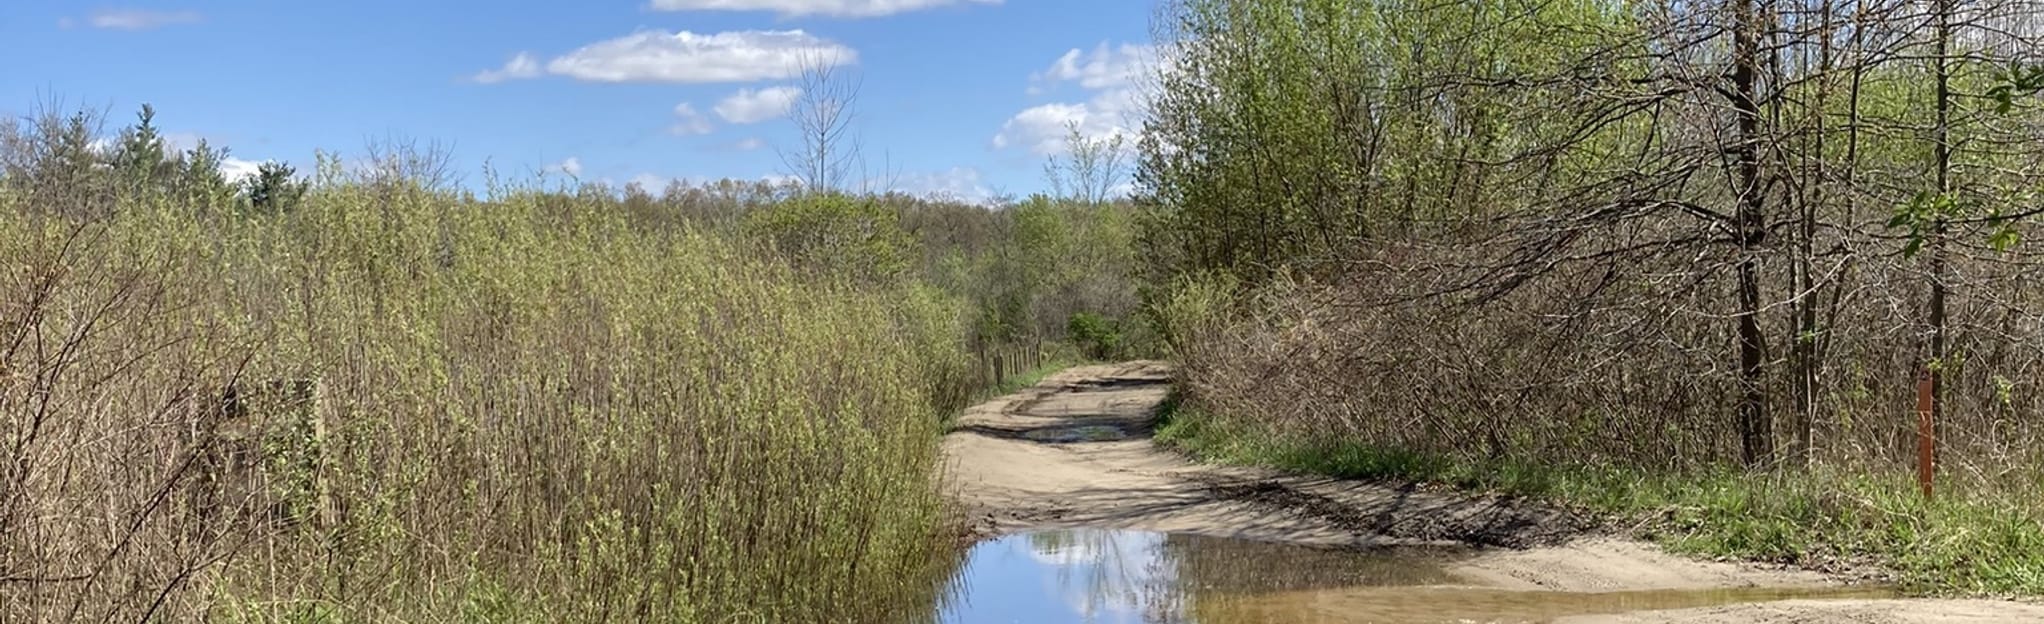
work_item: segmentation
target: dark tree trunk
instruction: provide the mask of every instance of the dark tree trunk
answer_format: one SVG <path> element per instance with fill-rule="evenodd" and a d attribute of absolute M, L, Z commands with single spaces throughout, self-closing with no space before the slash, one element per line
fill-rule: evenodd
<path fill-rule="evenodd" d="M 1931 234 L 1930 285 L 1928 320 L 1930 326 L 1929 369 L 1932 387 L 1932 421 L 1934 428 L 1941 428 L 1947 332 L 1947 255 L 1946 242 L 1948 225 L 1944 214 L 1938 214 Z M 1951 0 L 1939 0 L 1936 9 L 1936 116 L 1934 153 L 1937 191 L 1942 198 L 1951 193 L 1951 153 L 1949 136 L 1951 103 L 1949 58 L 1951 37 Z M 1942 432 L 1933 429 L 1933 439 L 1942 438 Z"/>
<path fill-rule="evenodd" d="M 1767 410 L 1764 383 L 1765 341 L 1758 320 L 1761 303 L 1757 247 L 1764 242 L 1765 232 L 1763 188 L 1759 163 L 1759 110 L 1757 100 L 1759 49 L 1761 17 L 1754 0 L 1734 0 L 1735 24 L 1734 33 L 1733 108 L 1737 118 L 1737 137 L 1731 154 L 1735 157 L 1738 192 L 1735 220 L 1736 238 L 1739 246 L 1737 331 L 1739 347 L 1741 400 L 1736 414 L 1744 461 L 1749 467 L 1765 465 L 1772 456 L 1772 425 Z"/>

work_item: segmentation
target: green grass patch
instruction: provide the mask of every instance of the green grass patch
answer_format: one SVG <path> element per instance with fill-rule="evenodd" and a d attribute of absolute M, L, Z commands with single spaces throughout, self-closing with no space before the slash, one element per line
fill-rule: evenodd
<path fill-rule="evenodd" d="M 1820 567 L 1874 564 L 1890 570 L 1905 589 L 1916 593 L 1996 596 L 2044 594 L 2044 527 L 2034 499 L 1955 483 L 1940 483 L 1941 497 L 1924 501 L 1906 475 L 1869 475 L 1824 468 L 1760 474 L 1727 471 L 1655 474 L 1624 467 L 1532 462 L 1515 459 L 1482 460 L 1407 451 L 1319 437 L 1307 441 L 1257 431 L 1189 410 L 1175 397 L 1166 403 L 1157 439 L 1206 461 L 1253 465 L 1347 478 L 1407 480 L 1531 497 L 1597 514 L 1618 526 L 1679 552 Z"/>

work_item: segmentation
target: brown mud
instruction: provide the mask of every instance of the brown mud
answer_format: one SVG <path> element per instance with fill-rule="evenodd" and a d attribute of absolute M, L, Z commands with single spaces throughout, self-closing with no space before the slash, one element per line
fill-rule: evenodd
<path fill-rule="evenodd" d="M 943 442 L 949 468 L 945 489 L 968 511 L 974 540 L 1054 529 L 1123 529 L 1358 550 L 1386 547 L 1428 547 L 1458 553 L 1444 568 L 1455 581 L 1440 586 L 1511 592 L 1609 594 L 1680 590 L 1758 590 L 1754 603 L 1612 613 L 1573 619 L 1566 613 L 1545 614 L 1541 619 L 1575 622 L 1921 622 L 2044 621 L 2044 606 L 2010 602 L 1869 598 L 1790 600 L 1795 594 L 1766 591 L 1841 588 L 1843 579 L 1815 572 L 1739 563 L 1701 561 L 1670 554 L 1651 544 L 1605 534 L 1589 519 L 1532 501 L 1399 484 L 1294 475 L 1256 468 L 1199 464 L 1151 442 L 1156 410 L 1169 392 L 1170 368 L 1159 361 L 1076 367 L 1054 374 L 1035 386 L 968 409 Z M 1359 591 L 1351 604 L 1322 599 L 1312 621 L 1342 622 L 1343 611 L 1368 616 L 1371 592 Z"/>

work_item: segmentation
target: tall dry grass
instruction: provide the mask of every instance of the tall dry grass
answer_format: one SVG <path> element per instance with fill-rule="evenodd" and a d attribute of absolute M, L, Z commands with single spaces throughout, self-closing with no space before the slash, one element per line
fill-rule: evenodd
<path fill-rule="evenodd" d="M 278 214 L 250 215 L 156 194 L 124 196 L 108 218 L 0 190 L 0 540 L 0 621 L 873 621 L 916 611 L 936 598 L 952 553 L 936 488 L 941 420 L 972 393 L 964 313 L 953 300 L 913 281 L 857 285 L 796 271 L 764 249 L 685 229 L 639 227 L 623 213 L 565 195 L 509 189 L 483 201 L 401 183 L 351 181 L 329 167 L 300 206 Z"/>

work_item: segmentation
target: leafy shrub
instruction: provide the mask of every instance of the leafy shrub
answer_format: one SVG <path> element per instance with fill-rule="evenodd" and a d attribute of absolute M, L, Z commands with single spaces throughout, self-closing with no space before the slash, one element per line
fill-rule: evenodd
<path fill-rule="evenodd" d="M 883 282 L 900 279 L 911 267 L 910 262 L 919 253 L 912 238 L 901 228 L 898 213 L 877 202 L 836 193 L 813 193 L 799 196 L 752 212 L 745 221 L 744 229 L 747 234 L 792 259 L 805 270 L 817 273 L 846 276 L 865 282 Z"/>
<path fill-rule="evenodd" d="M 1080 312 L 1071 317 L 1067 326 L 1068 337 L 1087 357 L 1096 360 L 1105 360 L 1119 358 L 1122 353 L 1122 335 L 1119 322 L 1099 314 L 1088 312 Z"/>
<path fill-rule="evenodd" d="M 293 210 L 251 219 L 223 206 L 134 201 L 113 212 L 37 206 L 0 194 L 0 256 L 19 269 L 0 273 L 0 333 L 68 345 L 63 350 L 0 348 L 0 438 L 18 441 L 0 454 L 0 571 L 32 580 L 98 568 L 92 581 L 0 583 L 0 621 L 196 619 L 430 621 L 465 612 L 496 621 L 871 621 L 934 600 L 951 552 L 935 481 L 942 416 L 966 397 L 965 319 L 956 298 L 910 282 L 868 283 L 810 271 L 809 257 L 784 261 L 712 235 L 640 229 L 601 202 L 513 190 L 486 202 L 405 186 L 357 184 L 325 173 Z M 312 380 L 317 402 L 242 401 L 246 409 L 222 411 L 222 388 L 260 388 L 280 380 Z M 202 496 L 230 478 L 253 481 L 242 496 Z"/>

